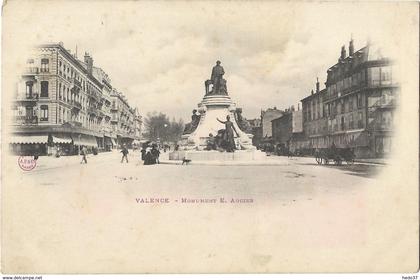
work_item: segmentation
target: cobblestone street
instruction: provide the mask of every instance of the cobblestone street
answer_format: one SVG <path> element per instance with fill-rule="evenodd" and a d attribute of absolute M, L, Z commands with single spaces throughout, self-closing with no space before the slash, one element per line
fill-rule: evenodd
<path fill-rule="evenodd" d="M 168 269 L 175 271 L 180 268 L 171 266 L 172 260 L 168 258 L 176 250 L 182 251 L 190 247 L 184 258 L 186 267 L 194 259 L 201 258 L 203 266 L 186 268 L 197 272 L 211 264 L 213 254 L 225 252 L 220 258 L 226 258 L 226 264 L 231 262 L 237 251 L 251 250 L 249 262 L 260 261 L 262 271 L 273 264 L 286 261 L 308 246 L 341 248 L 345 251 L 348 246 L 363 246 L 369 237 L 366 233 L 366 209 L 368 201 L 375 189 L 373 174 L 386 167 L 379 165 L 359 166 L 318 166 L 313 158 L 268 157 L 257 166 L 213 166 L 164 164 L 145 166 L 140 163 L 138 152 L 130 152 L 129 163 L 120 163 L 121 155 L 116 151 L 88 157 L 88 164 L 80 164 L 80 157 L 40 158 L 34 171 L 27 172 L 19 171 L 20 175 L 11 197 L 5 204 L 14 203 L 6 208 L 11 212 L 4 217 L 20 217 L 20 220 L 6 221 L 6 225 L 12 225 L 17 233 L 32 228 L 53 230 L 47 241 L 43 232 L 33 232 L 24 242 L 17 238 L 5 245 L 24 250 L 34 246 L 65 263 L 64 259 L 78 258 L 91 252 L 100 252 L 103 256 L 74 269 L 86 273 L 92 265 L 100 265 L 105 273 L 112 262 L 118 262 L 129 271 L 140 271 L 143 265 L 151 267 L 163 260 L 168 263 Z M 288 254 L 281 259 L 271 260 L 270 248 L 263 244 L 275 244 L 276 239 L 281 240 L 280 244 Z M 55 244 L 72 243 L 75 238 L 79 240 L 69 252 L 58 252 Z M 305 255 L 296 264 L 295 269 L 316 255 Z M 269 235 L 272 227 L 281 227 L 281 234 Z M 236 243 L 236 236 L 240 231 L 246 243 Z M 209 239 L 204 247 L 195 236 Z M 154 247 L 154 252 L 145 252 L 142 247 Z M 42 271 L 35 260 L 31 260 L 37 270 Z M 72 234 L 75 228 L 81 229 L 76 237 Z M 187 239 L 182 238 L 191 232 L 197 233 Z M 121 248 L 133 248 L 128 252 L 120 252 Z M 229 269 L 227 264 L 214 269 Z M 27 198 L 23 204 L 18 203 L 22 197 Z M 231 266 L 232 272 L 239 267 Z M 168 156 L 163 153 L 162 161 Z"/>

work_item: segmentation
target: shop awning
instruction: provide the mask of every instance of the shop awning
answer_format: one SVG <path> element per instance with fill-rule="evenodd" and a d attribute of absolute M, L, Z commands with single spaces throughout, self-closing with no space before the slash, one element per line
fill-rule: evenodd
<path fill-rule="evenodd" d="M 53 143 L 57 143 L 66 144 L 72 143 L 72 139 L 69 137 L 59 137 L 53 136 Z"/>
<path fill-rule="evenodd" d="M 9 143 L 18 144 L 43 144 L 48 143 L 48 135 L 21 135 L 17 136 L 11 136 L 9 140 Z"/>
<path fill-rule="evenodd" d="M 94 136 L 86 135 L 80 135 L 80 137 L 78 136 L 73 136 L 73 139 L 74 145 L 79 145 L 96 147 L 98 146 L 97 143 L 96 139 Z"/>

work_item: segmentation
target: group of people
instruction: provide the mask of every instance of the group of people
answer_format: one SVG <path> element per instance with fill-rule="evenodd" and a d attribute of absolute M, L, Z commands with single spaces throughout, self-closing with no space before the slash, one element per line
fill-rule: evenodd
<path fill-rule="evenodd" d="M 159 164 L 159 160 L 160 152 L 156 144 L 152 144 L 151 147 L 147 145 L 143 146 L 141 150 L 141 159 L 144 163 L 144 165 L 148 165 Z"/>
<path fill-rule="evenodd" d="M 147 145 L 142 147 L 141 154 L 141 159 L 144 163 L 144 165 L 148 165 L 157 164 L 159 163 L 159 158 L 160 152 L 155 143 L 150 146 Z M 121 163 L 125 162 L 128 163 L 128 157 L 129 151 L 125 144 L 123 146 L 120 152 L 122 155 L 121 159 Z M 86 147 L 84 145 L 80 150 L 80 155 L 82 156 L 81 160 L 81 164 L 87 164 L 87 156 L 88 152 Z"/>

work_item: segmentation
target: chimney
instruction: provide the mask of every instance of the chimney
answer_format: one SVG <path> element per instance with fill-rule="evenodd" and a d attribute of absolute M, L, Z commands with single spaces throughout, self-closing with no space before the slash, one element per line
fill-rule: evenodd
<path fill-rule="evenodd" d="M 346 50 L 344 44 L 341 49 L 341 54 L 340 59 L 343 60 L 346 58 Z"/>
<path fill-rule="evenodd" d="M 319 93 L 319 88 L 320 86 L 319 81 L 317 76 L 316 89 L 316 93 Z"/>
<path fill-rule="evenodd" d="M 85 62 L 87 66 L 87 70 L 89 74 L 92 74 L 93 64 L 93 60 L 91 56 L 86 52 L 85 53 L 84 58 L 84 62 Z"/>
<path fill-rule="evenodd" d="M 349 43 L 349 56 L 353 56 L 354 52 L 354 50 L 353 39 L 351 39 Z"/>

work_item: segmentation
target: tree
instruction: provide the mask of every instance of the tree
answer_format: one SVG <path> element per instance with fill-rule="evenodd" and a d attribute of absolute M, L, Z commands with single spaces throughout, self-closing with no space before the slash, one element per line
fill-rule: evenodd
<path fill-rule="evenodd" d="M 184 125 L 182 120 L 177 121 L 173 118 L 171 122 L 169 118 L 166 114 L 159 112 L 153 112 L 146 115 L 148 116 L 144 119 L 145 137 L 149 140 L 153 141 L 170 142 L 175 142 L 179 140 L 181 136 L 183 131 Z"/>

